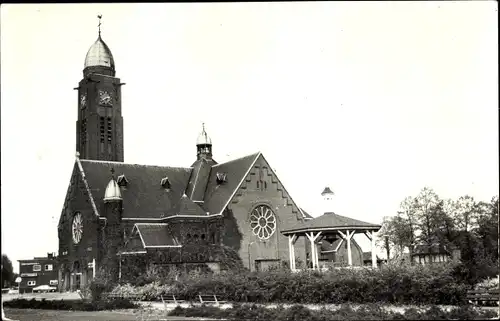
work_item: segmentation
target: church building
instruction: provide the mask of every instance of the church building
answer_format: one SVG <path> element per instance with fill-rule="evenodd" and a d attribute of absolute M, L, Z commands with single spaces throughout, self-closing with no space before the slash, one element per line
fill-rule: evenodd
<path fill-rule="evenodd" d="M 257 271 L 289 260 L 289 239 L 280 231 L 305 221 L 306 216 L 293 200 L 262 153 L 258 152 L 223 163 L 217 163 L 211 140 L 204 125 L 193 145 L 196 149 L 192 165 L 184 167 L 175 167 L 124 163 L 124 124 L 122 114 L 121 88 L 124 84 L 116 75 L 115 62 L 110 49 L 103 40 L 100 29 L 98 38 L 88 51 L 84 62 L 83 75 L 76 90 L 78 97 L 78 118 L 76 122 L 76 157 L 58 226 L 60 290 L 73 290 L 84 286 L 102 270 L 113 270 L 114 275 L 121 272 L 124 257 L 131 256 L 139 258 L 155 252 L 174 264 L 193 263 L 206 263 L 215 269 L 224 257 L 218 249 L 231 249 L 246 268 Z M 295 246 L 298 260 L 306 262 L 306 241 L 302 239 Z"/>

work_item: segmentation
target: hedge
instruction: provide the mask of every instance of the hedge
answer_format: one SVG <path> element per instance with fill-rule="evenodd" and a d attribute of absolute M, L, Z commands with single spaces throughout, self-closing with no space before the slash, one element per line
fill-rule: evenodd
<path fill-rule="evenodd" d="M 4 302 L 4 307 L 24 309 L 33 309 L 56 310 L 92 311 L 112 310 L 137 308 L 138 305 L 126 299 L 119 299 L 95 301 L 67 300 L 48 300 L 44 299 L 40 300 L 33 299 L 29 300 L 23 299 L 16 299 Z"/>
<path fill-rule="evenodd" d="M 424 310 L 418 310 L 414 308 L 406 309 L 404 313 L 393 312 L 385 310 L 379 305 L 370 305 L 354 309 L 348 305 L 344 305 L 336 310 L 319 309 L 321 310 L 312 310 L 301 305 L 297 305 L 287 308 L 280 306 L 276 308 L 267 308 L 255 305 L 239 305 L 228 309 L 220 309 L 216 307 L 207 306 L 191 307 L 187 308 L 177 307 L 168 314 L 171 316 L 194 317 L 204 317 L 219 318 L 229 320 L 251 320 L 258 321 L 262 320 L 287 321 L 301 321 L 305 320 L 312 321 L 349 320 L 463 320 L 475 320 L 490 319 L 498 316 L 495 312 L 487 310 L 476 310 L 468 306 L 464 306 L 447 311 L 436 306 L 432 306 Z"/>
<path fill-rule="evenodd" d="M 135 287 L 124 285 L 119 286 L 112 291 L 118 294 L 125 292 L 131 294 L 139 294 L 152 299 L 168 293 L 175 293 L 187 299 L 196 300 L 198 293 L 216 294 L 220 295 L 222 299 L 234 302 L 244 302 L 265 303 L 269 302 L 298 304 L 319 303 L 330 303 L 334 304 L 351 303 L 429 304 L 449 304 L 454 305 L 464 302 L 468 285 L 460 279 L 457 264 L 450 263 L 446 265 L 436 266 L 387 266 L 376 269 L 367 268 L 359 269 L 341 269 L 323 273 L 306 271 L 292 274 L 289 270 L 280 270 L 263 272 L 229 273 L 213 274 L 195 277 L 186 277 L 170 281 L 163 285 L 159 283 L 143 287 Z"/>

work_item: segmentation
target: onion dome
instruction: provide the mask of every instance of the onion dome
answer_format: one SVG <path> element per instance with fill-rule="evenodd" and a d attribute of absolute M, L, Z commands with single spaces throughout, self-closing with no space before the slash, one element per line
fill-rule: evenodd
<path fill-rule="evenodd" d="M 88 51 L 85 59 L 84 68 L 98 66 L 107 67 L 115 69 L 115 65 L 113 57 L 111 51 L 99 34 L 98 38 Z"/>

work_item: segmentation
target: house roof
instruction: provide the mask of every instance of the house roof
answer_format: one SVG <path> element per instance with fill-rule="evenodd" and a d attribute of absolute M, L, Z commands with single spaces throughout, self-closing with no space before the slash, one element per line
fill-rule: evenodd
<path fill-rule="evenodd" d="M 413 255 L 435 254 L 450 254 L 453 249 L 452 247 L 447 247 L 446 245 L 442 244 L 435 243 L 431 245 L 422 244 L 418 245 L 415 246 L 413 253 Z"/>
<path fill-rule="evenodd" d="M 290 228 L 282 230 L 282 234 L 287 234 L 304 232 L 313 231 L 336 230 L 359 229 L 379 230 L 382 226 L 370 223 L 369 223 L 354 219 L 344 216 L 336 214 L 332 212 L 327 212 L 321 216 L 308 220 L 301 222 Z"/>
<path fill-rule="evenodd" d="M 144 248 L 153 247 L 179 247 L 181 246 L 173 236 L 169 232 L 167 226 L 169 225 L 165 223 L 137 223 L 134 227 L 138 232 L 141 238 Z"/>

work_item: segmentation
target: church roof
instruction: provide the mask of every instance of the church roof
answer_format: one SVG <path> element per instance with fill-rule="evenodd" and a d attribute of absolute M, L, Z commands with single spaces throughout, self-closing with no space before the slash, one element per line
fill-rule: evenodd
<path fill-rule="evenodd" d="M 111 169 L 127 183 L 120 188 L 123 204 L 123 218 L 133 220 L 149 220 L 154 219 L 159 220 L 178 215 L 183 216 L 187 215 L 204 216 L 221 214 L 235 194 L 260 154 L 256 153 L 244 157 L 210 167 L 209 170 L 199 171 L 198 175 L 203 175 L 204 179 L 198 178 L 197 181 L 206 181 L 206 187 L 199 189 L 194 189 L 195 194 L 187 195 L 189 181 L 196 169 L 190 168 L 129 164 L 118 162 L 89 160 L 81 159 L 77 161 L 81 164 L 81 171 L 86 180 L 93 199 L 97 204 L 97 209 L 102 206 L 106 188 L 109 183 L 109 174 Z M 224 182 L 217 181 L 217 173 L 225 173 L 227 178 Z M 162 181 L 168 177 L 169 189 L 162 187 Z"/>
<path fill-rule="evenodd" d="M 185 168 L 129 164 L 117 162 L 98 161 L 90 160 L 80 160 L 85 177 L 95 201 L 98 202 L 103 197 L 109 178 L 110 169 L 113 168 L 117 175 L 125 175 L 128 182 L 126 187 L 121 189 L 121 193 L 123 201 L 123 218 L 160 218 L 167 211 L 177 205 L 183 195 L 191 172 L 191 168 Z M 171 186 L 170 190 L 166 191 L 161 185 L 161 179 L 167 176 Z"/>
<path fill-rule="evenodd" d="M 163 223 L 137 223 L 133 229 L 137 229 L 142 241 L 144 248 L 157 247 L 179 247 L 181 246 L 173 236 L 169 232 L 167 228 L 167 224 Z"/>
<path fill-rule="evenodd" d="M 336 214 L 332 212 L 327 212 L 321 216 L 308 220 L 301 222 L 290 228 L 282 230 L 282 233 L 289 234 L 299 232 L 319 231 L 328 230 L 337 230 L 358 229 L 362 229 L 379 230 L 382 226 L 370 223 L 369 223 L 344 216 Z"/>
<path fill-rule="evenodd" d="M 184 194 L 181 198 L 177 205 L 172 208 L 168 213 L 167 216 L 173 216 L 177 215 L 188 216 L 208 216 L 206 212 L 198 205 L 196 204 Z"/>
<path fill-rule="evenodd" d="M 205 192 L 204 198 L 205 200 L 203 206 L 205 210 L 211 213 L 221 213 L 225 209 L 243 181 L 248 174 L 253 165 L 261 154 L 260 152 L 227 162 L 215 165 L 212 167 Z M 221 184 L 217 184 L 217 173 L 226 173 L 227 181 Z"/>

